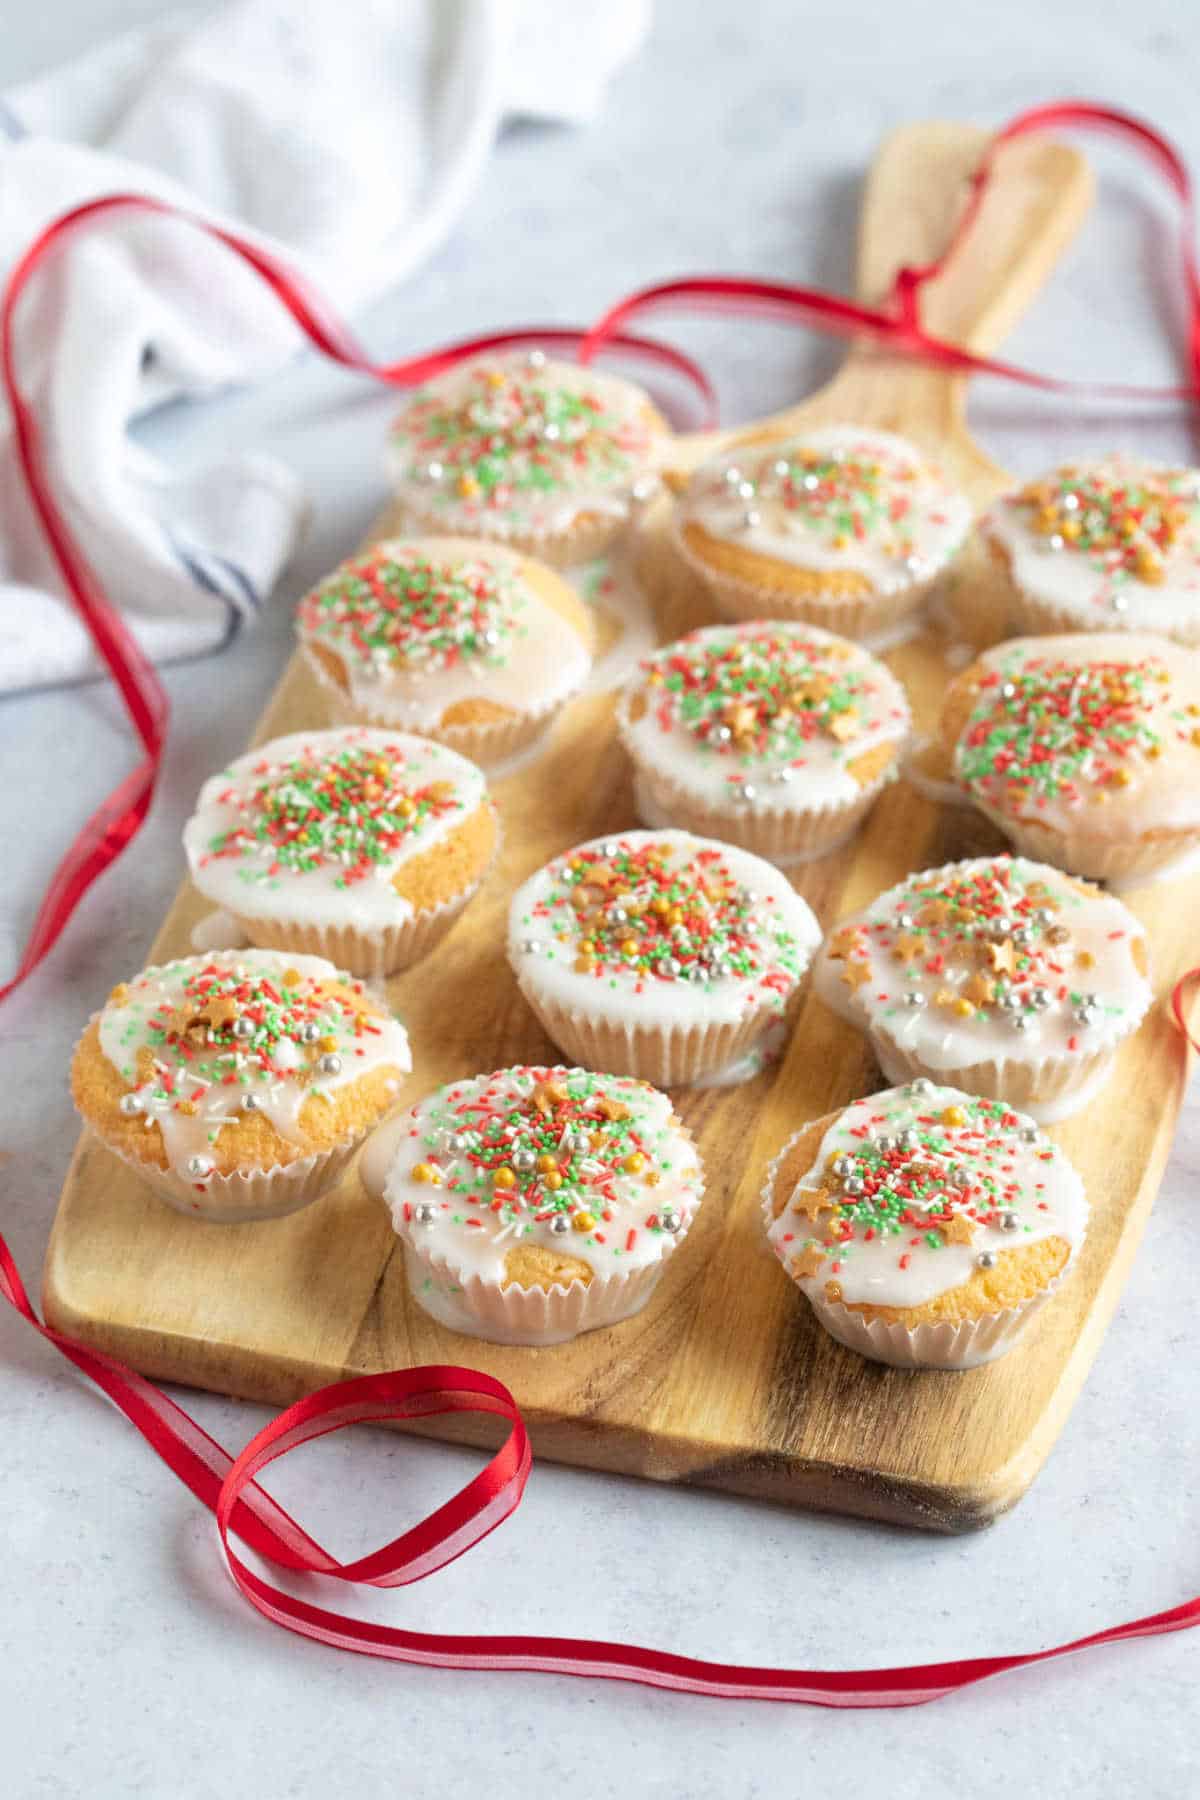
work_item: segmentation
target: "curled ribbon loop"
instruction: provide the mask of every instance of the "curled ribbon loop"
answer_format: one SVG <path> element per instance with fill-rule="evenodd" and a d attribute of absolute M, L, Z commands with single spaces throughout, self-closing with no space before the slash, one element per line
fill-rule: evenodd
<path fill-rule="evenodd" d="M 725 1664 L 601 1640 L 520 1634 L 449 1634 L 418 1632 L 363 1621 L 292 1596 L 252 1570 L 232 1546 L 232 1536 L 279 1568 L 383 1588 L 421 1581 L 473 1547 L 519 1506 L 531 1467 L 531 1452 L 519 1409 L 508 1388 L 488 1375 L 449 1364 L 360 1377 L 319 1390 L 295 1403 L 258 1432 L 234 1459 L 176 1404 L 134 1371 L 57 1333 L 37 1320 L 7 1246 L 0 1236 L 0 1296 L 115 1402 L 159 1456 L 214 1515 L 230 1575 L 246 1600 L 273 1623 L 324 1644 L 383 1659 L 439 1667 L 548 1673 L 638 1682 L 672 1691 L 738 1699 L 767 1699 L 832 1707 L 874 1708 L 918 1705 L 1007 1671 L 1128 1639 L 1177 1631 L 1200 1625 L 1200 1596 L 1165 1611 L 1030 1653 L 871 1669 L 815 1671 Z M 423 1521 L 374 1552 L 344 1564 L 316 1542 L 259 1486 L 258 1477 L 273 1462 L 317 1438 L 363 1423 L 398 1421 L 457 1412 L 483 1412 L 507 1421 L 510 1429 L 501 1447 L 475 1478 Z"/>
<path fill-rule="evenodd" d="M 900 268 L 881 306 L 871 307 L 805 286 L 746 277 L 698 275 L 649 286 L 619 300 L 592 329 L 581 348 L 581 360 L 588 361 L 633 319 L 667 311 L 710 311 L 768 317 L 887 346 L 892 352 L 953 373 L 996 377 L 1018 385 L 1060 395 L 1101 399 L 1200 402 L 1200 277 L 1196 256 L 1193 188 L 1186 164 L 1174 146 L 1151 126 L 1130 114 L 1084 101 L 1066 101 L 1033 108 L 1016 116 L 995 134 L 971 180 L 971 195 L 943 253 L 926 265 Z M 1186 383 L 1163 386 L 1059 379 L 1000 359 L 977 354 L 925 330 L 920 321 L 921 292 L 942 273 L 975 227 L 1003 145 L 1025 135 L 1073 129 L 1115 137 L 1145 155 L 1167 182 L 1180 208 L 1179 255 L 1187 302 Z"/>
<path fill-rule="evenodd" d="M 31 498 L 69 594 L 118 685 L 145 754 L 142 762 L 87 822 L 53 878 L 19 968 L 0 999 L 26 978 L 50 949 L 88 887 L 134 836 L 150 804 L 162 752 L 168 707 L 161 684 L 79 552 L 50 489 L 35 418 L 17 381 L 13 326 L 16 304 L 37 267 L 59 241 L 93 221 L 134 210 L 183 219 L 224 243 L 262 278 L 313 344 L 336 361 L 396 387 L 416 385 L 471 354 L 534 342 L 593 356 L 606 343 L 685 377 L 708 406 L 713 393 L 701 371 L 677 350 L 619 334 L 625 320 L 673 304 L 780 315 L 847 337 L 865 336 L 951 371 L 985 373 L 1061 393 L 1184 399 L 1200 398 L 1200 287 L 1192 241 L 1192 195 L 1186 167 L 1168 140 L 1131 116 L 1084 102 L 1067 102 L 1024 113 L 999 132 L 975 177 L 972 197 L 949 248 L 935 263 L 902 272 L 884 309 L 869 309 L 843 298 L 785 284 L 717 277 L 692 278 L 641 291 L 613 309 L 590 334 L 533 328 L 476 338 L 391 366 L 373 365 L 307 282 L 253 243 L 158 201 L 130 195 L 109 196 L 66 214 L 46 228 L 12 271 L 0 307 L 0 371 L 14 419 L 19 457 Z M 1108 1644 L 1200 1625 L 1200 1595 L 1171 1609 L 1031 1653 L 857 1671 L 811 1671 L 729 1665 L 596 1640 L 521 1635 L 442 1635 L 374 1625 L 291 1596 L 251 1570 L 231 1545 L 231 1537 L 277 1568 L 381 1587 L 421 1580 L 465 1552 L 516 1510 L 530 1472 L 530 1449 L 520 1413 L 509 1390 L 485 1374 L 450 1365 L 361 1377 L 310 1394 L 270 1422 L 234 1459 L 173 1401 L 133 1370 L 56 1332 L 37 1319 L 5 1241 L 0 1236 L 0 1296 L 114 1402 L 163 1461 L 214 1515 L 231 1576 L 248 1602 L 271 1621 L 317 1641 L 376 1657 L 444 1667 L 538 1671 L 636 1681 L 680 1692 L 855 1708 L 917 1705 L 1006 1671 Z M 999 144 L 1026 132 L 1067 127 L 1110 131 L 1144 151 L 1171 183 L 1183 213 L 1183 265 L 1189 305 L 1189 382 L 1169 389 L 1067 383 L 973 354 L 924 333 L 919 321 L 919 295 L 974 224 Z M 294 1448 L 351 1425 L 470 1411 L 497 1415 L 511 1427 L 501 1449 L 459 1493 L 419 1524 L 368 1556 L 343 1564 L 315 1541 L 258 1483 L 259 1473 Z M 1194 971 L 1173 992 L 1174 1015 L 1184 1031 L 1183 992 Z"/>
<path fill-rule="evenodd" d="M 265 283 L 311 343 L 330 359 L 387 385 L 403 388 L 419 385 L 471 355 L 533 343 L 573 352 L 588 362 L 606 346 L 685 379 L 701 401 L 706 423 L 716 420 L 714 392 L 704 372 L 678 349 L 624 334 L 621 327 L 636 316 L 666 309 L 713 310 L 778 317 L 835 335 L 887 344 L 895 352 L 956 373 L 990 374 L 1018 384 L 1063 394 L 1183 400 L 1193 405 L 1200 396 L 1200 282 L 1195 255 L 1192 187 L 1184 159 L 1160 133 L 1131 115 L 1080 100 L 1038 107 L 1015 117 L 996 135 L 973 177 L 971 198 L 946 249 L 932 264 L 901 270 L 883 307 L 873 308 L 816 289 L 736 277 L 695 276 L 643 289 L 616 304 L 590 332 L 533 327 L 476 337 L 391 365 L 374 364 L 309 281 L 255 242 L 162 201 L 128 193 L 103 197 L 65 213 L 45 228 L 11 271 L 0 305 L 0 376 L 14 419 L 19 463 L 36 513 L 61 572 L 66 590 L 116 682 L 144 752 L 143 760 L 92 815 L 66 853 L 39 908 L 28 943 L 14 976 L 0 988 L 0 1002 L 28 977 L 52 947 L 90 885 L 118 857 L 140 828 L 151 803 L 161 762 L 168 712 L 167 697 L 157 674 L 106 597 L 69 531 L 48 479 L 36 417 L 19 388 L 14 341 L 15 308 L 45 257 L 74 233 L 123 214 L 148 213 L 185 222 L 223 244 Z M 1188 383 L 1164 388 L 1064 381 L 978 355 L 924 331 L 920 323 L 920 291 L 944 268 L 975 224 L 1001 145 L 1027 133 L 1067 127 L 1117 135 L 1146 155 L 1169 183 L 1181 208 L 1181 259 L 1189 307 Z"/>
<path fill-rule="evenodd" d="M 130 193 L 96 199 L 59 216 L 40 233 L 12 270 L 0 302 L 0 375 L 14 422 L 18 459 L 32 503 L 61 573 L 64 587 L 116 684 L 145 755 L 88 820 L 64 856 L 41 903 L 26 949 L 12 978 L 0 988 L 0 1002 L 28 977 L 51 949 L 89 887 L 136 835 L 149 811 L 162 759 L 169 709 L 166 693 L 154 668 L 107 597 L 70 532 L 49 479 L 36 416 L 20 388 L 15 343 L 16 307 L 46 258 L 73 235 L 128 214 L 149 214 L 186 223 L 221 243 L 251 269 L 275 295 L 308 340 L 329 359 L 388 386 L 411 389 L 473 355 L 536 344 L 565 352 L 578 350 L 584 334 L 570 329 L 530 326 L 464 340 L 389 366 L 373 363 L 309 281 L 258 244 L 166 202 Z M 705 423 L 714 417 L 715 398 L 704 372 L 685 354 L 667 345 L 618 334 L 611 340 L 630 360 L 682 378 L 696 396 Z"/>

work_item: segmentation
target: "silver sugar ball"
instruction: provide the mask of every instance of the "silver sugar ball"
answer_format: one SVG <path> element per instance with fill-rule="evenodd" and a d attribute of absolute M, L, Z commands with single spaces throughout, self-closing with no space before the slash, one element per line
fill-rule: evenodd
<path fill-rule="evenodd" d="M 735 488 L 739 487 L 743 478 L 741 470 L 735 466 L 731 466 L 724 471 L 723 478 L 727 485 Z"/>
<path fill-rule="evenodd" d="M 790 471 L 790 465 L 786 458 L 779 458 L 772 465 L 773 473 L 780 478 L 786 478 Z"/>
<path fill-rule="evenodd" d="M 674 1235 L 681 1229 L 682 1221 L 680 1214 L 669 1208 L 664 1208 L 659 1215 L 659 1222 L 661 1229 L 670 1234 Z"/>
<path fill-rule="evenodd" d="M 132 1116 L 142 1113 L 145 1105 L 139 1095 L 133 1092 L 129 1092 L 122 1095 L 119 1104 L 119 1111 L 126 1116 Z"/>
<path fill-rule="evenodd" d="M 1052 996 L 1049 990 L 1041 987 L 1033 988 L 1030 998 L 1033 1005 L 1037 1010 L 1045 1010 L 1051 1005 Z"/>
<path fill-rule="evenodd" d="M 1001 697 L 1006 700 L 1011 700 L 1015 698 L 1017 694 L 1017 689 L 1016 684 L 1010 681 L 1007 681 L 1002 684 L 1000 691 Z"/>
<path fill-rule="evenodd" d="M 323 1034 L 321 1025 L 315 1021 L 308 1021 L 302 1027 L 300 1033 L 301 1041 L 306 1044 L 312 1044 L 318 1041 Z"/>
<path fill-rule="evenodd" d="M 836 1157 L 832 1165 L 832 1172 L 839 1177 L 844 1177 L 852 1173 L 855 1165 L 852 1158 L 844 1154 Z"/>
<path fill-rule="evenodd" d="M 728 725 L 722 724 L 716 727 L 714 734 L 717 742 L 724 744 L 729 743 L 732 739 L 733 734 L 731 729 Z"/>
<path fill-rule="evenodd" d="M 527 364 L 530 368 L 537 369 L 545 368 L 546 360 L 546 353 L 539 348 L 531 348 L 527 354 L 526 359 Z"/>
<path fill-rule="evenodd" d="M 819 478 L 815 475 L 811 473 L 802 478 L 802 485 L 805 490 L 811 492 L 816 490 L 819 486 Z"/>
<path fill-rule="evenodd" d="M 996 1260 L 995 1253 L 986 1249 L 980 1253 L 976 1259 L 978 1266 L 984 1269 L 988 1269 L 994 1266 Z"/>
<path fill-rule="evenodd" d="M 189 1178 L 194 1181 L 205 1181 L 212 1175 L 215 1165 L 211 1158 L 202 1154 L 194 1154 L 187 1159 L 186 1166 L 186 1172 Z"/>
<path fill-rule="evenodd" d="M 260 1111 L 262 1106 L 260 1096 L 252 1091 L 246 1091 L 241 1097 L 240 1105 L 243 1112 L 252 1113 Z"/>
<path fill-rule="evenodd" d="M 514 1170 L 519 1173 L 529 1173 L 536 1167 L 537 1158 L 534 1151 L 525 1147 L 513 1151 L 511 1158 L 511 1163 Z"/>
<path fill-rule="evenodd" d="M 918 1077 L 909 1084 L 909 1092 L 920 1095 L 927 1095 L 933 1092 L 934 1085 L 930 1079 L 925 1077 Z"/>
<path fill-rule="evenodd" d="M 746 802 L 753 802 L 757 796 L 757 789 L 753 784 L 748 782 L 742 784 L 739 790 L 740 798 Z"/>
<path fill-rule="evenodd" d="M 761 514 L 755 509 L 748 507 L 743 515 L 743 526 L 747 529 L 755 529 L 761 522 Z"/>
<path fill-rule="evenodd" d="M 615 858 L 619 853 L 619 844 L 615 841 L 609 840 L 604 843 L 602 850 L 605 858 L 610 859 Z"/>
<path fill-rule="evenodd" d="M 439 461 L 433 460 L 426 464 L 424 472 L 426 479 L 432 482 L 439 482 L 444 476 L 444 467 Z"/>
<path fill-rule="evenodd" d="M 522 953 L 528 955 L 536 955 L 538 952 L 538 945 L 536 941 L 530 938 L 526 938 L 521 941 L 520 948 Z"/>
<path fill-rule="evenodd" d="M 555 1213 L 549 1221 L 549 1230 L 556 1235 L 565 1233 L 570 1230 L 570 1221 L 567 1213 Z"/>
<path fill-rule="evenodd" d="M 1129 601 L 1126 595 L 1117 593 L 1111 598 L 1111 607 L 1114 612 L 1123 613 L 1128 611 Z"/>
<path fill-rule="evenodd" d="M 896 916 L 895 923 L 896 929 L 903 931 L 907 931 L 911 929 L 914 923 L 913 917 L 908 911 L 901 911 Z"/>
<path fill-rule="evenodd" d="M 429 1201 L 419 1201 L 413 1208 L 413 1216 L 415 1223 L 426 1228 L 434 1223 L 436 1216 L 436 1207 Z"/>
<path fill-rule="evenodd" d="M 1032 1144 L 1039 1141 L 1040 1135 L 1038 1127 L 1034 1125 L 1027 1125 L 1019 1128 L 1018 1136 L 1021 1142 Z"/>
<path fill-rule="evenodd" d="M 905 1007 L 915 1010 L 923 1008 L 926 1004 L 926 996 L 916 989 L 905 992 L 903 999 Z"/>
<path fill-rule="evenodd" d="M 1012 1029 L 1019 1033 L 1024 1033 L 1030 1030 L 1032 1026 L 1032 1020 L 1028 1015 L 1022 1012 L 1015 1012 L 1011 1020 Z"/>
<path fill-rule="evenodd" d="M 627 909 L 622 906 L 616 906 L 611 911 L 609 916 L 613 923 L 620 925 L 627 923 L 629 916 Z"/>
<path fill-rule="evenodd" d="M 1001 1228 L 1008 1233 L 1019 1229 L 1020 1222 L 1017 1215 L 1013 1212 L 1005 1212 L 1001 1217 Z"/>
<path fill-rule="evenodd" d="M 844 1178 L 843 1186 L 845 1194 L 852 1197 L 860 1196 L 865 1190 L 865 1183 L 862 1177 L 857 1175 L 850 1175 Z"/>
<path fill-rule="evenodd" d="M 898 1147 L 905 1152 L 912 1152 L 920 1147 L 919 1133 L 913 1128 L 907 1127 L 898 1136 Z M 932 1091 L 932 1084 L 929 1084 L 929 1091 Z"/>
<path fill-rule="evenodd" d="M 790 766 L 784 766 L 775 770 L 770 777 L 774 785 L 787 785 L 794 779 L 794 772 Z"/>
<path fill-rule="evenodd" d="M 247 1040 L 254 1036 L 256 1027 L 253 1021 L 245 1015 L 240 1015 L 233 1020 L 232 1034 L 235 1039 L 242 1040 Z"/>
<path fill-rule="evenodd" d="M 320 1058 L 319 1067 L 321 1073 L 330 1076 L 336 1075 L 342 1071 L 342 1058 L 335 1053 L 326 1053 Z"/>
<path fill-rule="evenodd" d="M 555 422 L 549 422 L 543 427 L 541 435 L 545 441 L 554 442 L 558 441 L 561 436 L 561 429 Z"/>
<path fill-rule="evenodd" d="M 754 483 L 748 480 L 743 480 L 738 484 L 737 491 L 739 497 L 746 500 L 750 500 L 754 497 L 756 490 Z"/>
<path fill-rule="evenodd" d="M 666 974 L 673 977 L 678 976 L 681 972 L 681 963 L 673 957 L 665 958 L 660 966 Z"/>
<path fill-rule="evenodd" d="M 651 498 L 657 489 L 657 482 L 653 476 L 644 476 L 639 478 L 633 483 L 631 491 L 632 498 L 636 501 L 643 502 Z"/>

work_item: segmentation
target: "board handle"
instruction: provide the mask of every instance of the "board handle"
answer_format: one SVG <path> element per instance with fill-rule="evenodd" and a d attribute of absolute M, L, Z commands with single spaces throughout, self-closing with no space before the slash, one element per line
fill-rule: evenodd
<path fill-rule="evenodd" d="M 1021 137 L 1000 147 L 976 220 L 944 270 L 921 290 L 921 322 L 927 331 L 981 354 L 998 347 L 1041 285 L 1090 205 L 1093 183 L 1087 160 L 1070 146 L 1045 137 Z M 990 133 L 950 122 L 923 122 L 900 128 L 883 141 L 868 175 L 860 218 L 857 290 L 862 301 L 877 306 L 887 295 L 901 266 L 931 263 L 944 252 L 971 194 L 971 180 L 988 146 Z M 933 380 L 959 380 L 928 369 Z"/>

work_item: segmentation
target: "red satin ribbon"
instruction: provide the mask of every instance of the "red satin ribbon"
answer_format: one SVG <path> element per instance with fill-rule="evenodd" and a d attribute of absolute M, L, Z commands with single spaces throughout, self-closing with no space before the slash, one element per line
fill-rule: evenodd
<path fill-rule="evenodd" d="M 535 1636 L 426 1633 L 374 1624 L 297 1599 L 250 1569 L 230 1543 L 232 1535 L 277 1567 L 375 1587 L 396 1587 L 425 1578 L 469 1550 L 517 1508 L 531 1467 L 530 1448 L 518 1407 L 507 1387 L 485 1374 L 449 1364 L 350 1379 L 302 1398 L 257 1433 L 235 1459 L 152 1383 L 108 1357 L 77 1344 L 38 1321 L 4 1240 L 0 1236 L 0 1295 L 121 1409 L 159 1456 L 214 1515 L 230 1575 L 247 1602 L 273 1623 L 327 1645 L 389 1660 L 458 1669 L 529 1671 L 638 1682 L 675 1691 L 738 1699 L 768 1699 L 843 1708 L 901 1707 L 925 1703 L 998 1674 L 1108 1644 L 1187 1629 L 1200 1624 L 1200 1595 L 1174 1608 L 1031 1653 L 862 1670 L 795 1670 L 726 1664 L 599 1640 Z M 271 1463 L 315 1439 L 357 1424 L 428 1417 L 456 1412 L 483 1412 L 509 1421 L 510 1429 L 502 1447 L 471 1481 L 419 1524 L 368 1555 L 344 1564 L 321 1546 L 264 1491 L 256 1479 Z"/>
<path fill-rule="evenodd" d="M 882 305 L 873 307 L 804 286 L 749 277 L 695 276 L 648 286 L 614 304 L 587 336 L 580 354 L 585 362 L 633 319 L 667 311 L 707 311 L 771 317 L 844 337 L 879 343 L 897 354 L 957 373 L 994 376 L 1023 386 L 1061 395 L 1102 399 L 1200 401 L 1200 279 L 1194 246 L 1195 228 L 1193 189 L 1187 166 L 1173 144 L 1145 122 L 1117 110 L 1081 101 L 1066 101 L 1031 109 L 1016 116 L 994 136 L 971 180 L 971 196 L 942 255 L 926 265 L 900 268 Z M 1060 379 L 972 351 L 924 330 L 920 322 L 921 291 L 944 270 L 975 225 L 1002 146 L 1031 133 L 1073 129 L 1116 137 L 1144 154 L 1168 183 L 1181 211 L 1179 254 L 1187 304 L 1187 336 L 1184 351 L 1190 379 L 1178 385 L 1159 386 Z"/>
<path fill-rule="evenodd" d="M 126 213 L 152 214 L 186 223 L 225 245 L 260 277 L 313 345 L 334 362 L 386 384 L 403 388 L 419 385 L 471 355 L 532 344 L 576 351 L 584 338 L 580 331 L 548 327 L 525 327 L 468 339 L 396 364 L 374 364 L 307 279 L 255 243 L 170 204 L 140 195 L 118 194 L 86 203 L 58 217 L 35 239 L 11 272 L 0 306 L 0 375 L 14 419 L 18 457 L 30 498 L 61 573 L 65 589 L 115 681 L 144 752 L 143 759 L 90 817 L 64 856 L 41 903 L 30 938 L 14 976 L 0 988 L 0 1002 L 19 986 L 47 955 L 89 887 L 119 855 L 140 829 L 152 800 L 162 758 L 169 702 L 154 668 L 107 597 L 68 528 L 49 479 L 37 419 L 19 384 L 15 346 L 15 310 L 29 283 L 49 255 L 70 236 Z M 618 334 L 612 340 L 624 356 L 681 377 L 696 391 L 706 423 L 715 418 L 715 397 L 705 374 L 692 359 L 672 347 Z"/>
<path fill-rule="evenodd" d="M 422 1579 L 469 1549 L 516 1508 L 530 1469 L 530 1451 L 520 1414 L 508 1389 L 484 1374 L 450 1365 L 358 1378 L 311 1394 L 267 1424 L 235 1460 L 150 1381 L 40 1323 L 0 1237 L 0 1293 L 28 1322 L 109 1396 L 162 1459 L 214 1514 L 231 1576 L 246 1599 L 267 1618 L 303 1636 L 368 1655 L 445 1667 L 529 1670 L 642 1682 L 676 1691 L 847 1707 L 913 1706 L 1006 1671 L 1101 1645 L 1193 1627 L 1200 1622 L 1200 1596 L 1178 1607 L 1033 1653 L 864 1671 L 795 1671 L 726 1665 L 599 1641 L 560 1638 L 428 1634 L 373 1625 L 293 1598 L 249 1569 L 231 1545 L 231 1534 L 277 1567 L 381 1587 Z M 901 272 L 887 308 L 879 312 L 840 298 L 782 284 L 707 278 L 645 290 L 611 311 L 587 339 L 570 332 L 517 331 L 469 341 L 386 369 L 373 366 L 308 285 L 256 245 L 179 210 L 139 196 L 113 196 L 76 209 L 48 227 L 12 271 L 0 310 L 0 363 L 27 485 L 71 598 L 116 679 L 146 758 L 89 821 L 56 873 L 19 969 L 0 999 L 26 977 L 48 951 L 88 886 L 136 834 L 152 798 L 168 710 L 161 685 L 78 551 L 49 487 L 35 419 L 16 382 L 13 313 L 28 280 L 58 239 L 103 215 L 138 209 L 184 219 L 222 241 L 265 280 L 313 344 L 335 360 L 397 386 L 413 385 L 476 351 L 530 341 L 574 347 L 590 358 L 631 315 L 684 298 L 742 311 L 777 310 L 842 335 L 875 337 L 900 352 L 955 370 L 990 373 L 1059 392 L 1079 388 L 965 352 L 921 331 L 918 295 L 971 227 L 991 171 L 994 144 L 975 178 L 975 193 L 948 251 L 934 264 Z M 512 1427 L 501 1449 L 472 1481 L 422 1523 L 368 1556 L 343 1564 L 318 1544 L 260 1486 L 256 1478 L 271 1462 L 317 1437 L 362 1422 L 425 1417 L 465 1410 L 506 1417 Z M 1191 244 L 1191 190 L 1183 160 L 1150 126 L 1112 110 L 1073 102 L 1021 115 L 1000 133 L 996 143 L 1032 130 L 1078 126 L 1116 132 L 1148 153 L 1171 181 L 1185 215 L 1184 270 L 1188 288 L 1190 383 L 1157 392 L 1194 401 L 1200 391 L 1200 291 Z M 686 375 L 709 397 L 707 381 L 684 357 L 663 346 L 627 339 L 621 345 Z M 1157 391 L 1106 384 L 1090 392 L 1142 397 Z M 1181 981 L 1173 995 L 1174 1014 L 1183 1028 Z"/>
<path fill-rule="evenodd" d="M 374 364 L 308 281 L 253 241 L 161 201 L 137 195 L 114 195 L 82 205 L 52 222 L 31 245 L 9 276 L 0 307 L 0 376 L 13 414 L 20 467 L 68 593 L 117 684 L 144 752 L 144 759 L 92 815 L 66 853 L 41 904 L 28 943 L 13 978 L 0 989 L 0 1002 L 24 981 L 50 950 L 88 888 L 136 835 L 149 809 L 161 761 L 168 707 L 159 677 L 108 600 L 69 532 L 47 476 L 36 419 L 19 386 L 14 346 L 14 311 L 31 278 L 54 248 L 73 233 L 124 212 L 151 213 L 184 221 L 225 245 L 265 282 L 313 345 L 332 360 L 391 386 L 415 386 L 472 354 L 534 342 L 578 351 L 587 362 L 606 344 L 684 377 L 700 396 L 709 417 L 715 417 L 713 389 L 695 362 L 668 346 L 622 336 L 620 327 L 635 315 L 675 307 L 776 315 L 835 335 L 871 339 L 907 356 L 956 372 L 994 375 L 1030 387 L 1066 394 L 1196 401 L 1200 393 L 1200 280 L 1193 246 L 1194 222 L 1191 181 L 1183 159 L 1165 137 L 1129 114 L 1084 102 L 1064 102 L 1030 110 L 1016 117 L 997 134 L 974 176 L 972 196 L 946 249 L 932 264 L 900 270 L 884 306 L 874 309 L 820 290 L 746 278 L 698 277 L 644 289 L 614 306 L 590 333 L 533 327 L 473 338 L 394 365 Z M 970 352 L 922 330 L 919 317 L 920 291 L 942 270 L 974 225 L 1002 143 L 1031 132 L 1066 128 L 1104 132 L 1129 142 L 1151 160 L 1172 188 L 1181 210 L 1181 260 L 1188 304 L 1189 382 L 1164 388 L 1062 381 Z"/>

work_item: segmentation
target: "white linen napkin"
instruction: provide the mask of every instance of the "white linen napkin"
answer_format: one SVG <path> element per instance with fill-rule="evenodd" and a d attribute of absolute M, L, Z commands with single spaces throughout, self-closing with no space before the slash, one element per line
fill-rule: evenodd
<path fill-rule="evenodd" d="M 642 43 L 650 0 L 318 0 L 240 0 L 213 13 L 187 13 L 128 35 L 0 98 L 0 277 L 55 214 L 103 193 L 136 191 L 169 198 L 259 239 L 307 273 L 344 314 L 402 280 L 450 231 L 507 116 L 522 114 L 584 122 L 598 111 L 609 77 Z M 170 396 L 201 396 L 275 367 L 299 345 L 300 334 L 247 269 L 200 232 L 130 216 L 117 229 L 78 238 L 38 275 L 17 319 L 18 372 L 39 417 L 57 495 L 82 547 L 143 646 L 157 661 L 193 655 L 226 643 L 263 605 L 301 527 L 305 500 L 292 473 L 269 457 L 235 450 L 200 470 L 171 471 L 128 439 L 129 422 Z M 87 678 L 98 669 L 90 641 L 66 600 L 30 509 L 14 456 L 11 423 L 0 401 L 0 692 Z"/>

